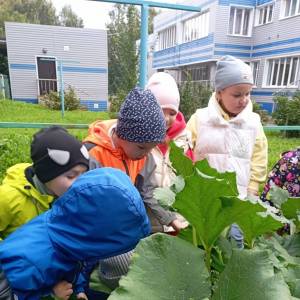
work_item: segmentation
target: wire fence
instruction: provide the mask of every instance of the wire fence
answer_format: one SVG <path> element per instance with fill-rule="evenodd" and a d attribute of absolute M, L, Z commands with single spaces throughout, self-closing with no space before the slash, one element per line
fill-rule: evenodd
<path fill-rule="evenodd" d="M 76 124 L 56 123 L 34 123 L 14 122 L 0 122 L 0 128 L 45 128 L 56 125 L 59 126 L 69 129 L 87 129 L 89 125 L 90 124 Z M 300 125 L 292 126 L 284 126 L 270 125 L 266 125 L 268 126 L 263 126 L 264 130 L 267 131 L 300 131 Z"/>

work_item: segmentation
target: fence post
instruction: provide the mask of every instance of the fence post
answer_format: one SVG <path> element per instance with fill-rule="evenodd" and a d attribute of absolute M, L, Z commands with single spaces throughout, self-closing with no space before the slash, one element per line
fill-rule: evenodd
<path fill-rule="evenodd" d="M 61 109 L 62 117 L 64 117 L 64 112 L 65 108 L 64 101 L 64 88 L 63 71 L 63 63 L 61 59 L 59 62 L 60 78 L 60 93 L 61 105 Z"/>
<path fill-rule="evenodd" d="M 0 74 L 0 95 L 2 95 L 2 97 L 0 97 L 1 98 L 3 98 L 4 100 L 5 96 L 5 85 L 4 78 L 3 74 Z"/>

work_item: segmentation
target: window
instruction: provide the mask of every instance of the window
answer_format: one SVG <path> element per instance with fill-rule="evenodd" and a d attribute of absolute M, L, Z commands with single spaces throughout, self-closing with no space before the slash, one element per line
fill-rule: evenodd
<path fill-rule="evenodd" d="M 251 32 L 250 29 L 251 20 L 252 16 L 252 9 L 248 8 L 232 7 L 230 8 L 229 29 L 229 34 L 234 35 L 245 36 L 249 36 Z"/>
<path fill-rule="evenodd" d="M 158 33 L 158 50 L 169 48 L 176 45 L 176 26 L 174 25 Z"/>
<path fill-rule="evenodd" d="M 254 85 L 257 86 L 257 81 L 259 69 L 259 65 L 260 65 L 259 61 L 254 61 L 250 63 L 250 66 L 252 70 L 253 75 Z"/>
<path fill-rule="evenodd" d="M 282 12 L 282 17 L 290 17 L 295 15 L 300 14 L 300 0 L 282 0 L 282 8 L 284 8 L 280 11 Z"/>
<path fill-rule="evenodd" d="M 183 26 L 183 42 L 187 42 L 198 39 L 209 35 L 209 11 L 207 11 L 193 18 L 184 21 Z"/>
<path fill-rule="evenodd" d="M 272 4 L 257 8 L 256 13 L 256 25 L 261 25 L 266 24 L 272 22 L 274 6 L 273 2 Z"/>
<path fill-rule="evenodd" d="M 272 59 L 268 60 L 268 70 L 266 82 L 266 86 L 271 86 L 280 87 L 289 86 L 296 87 L 298 84 L 297 80 L 298 76 L 299 66 L 299 57 L 286 57 L 284 58 Z"/>
<path fill-rule="evenodd" d="M 181 75 L 182 81 L 189 81 L 187 80 L 196 81 L 209 81 L 210 77 L 209 70 L 209 66 L 205 64 L 204 64 L 200 66 L 196 66 L 183 70 L 182 71 L 182 77 Z"/>

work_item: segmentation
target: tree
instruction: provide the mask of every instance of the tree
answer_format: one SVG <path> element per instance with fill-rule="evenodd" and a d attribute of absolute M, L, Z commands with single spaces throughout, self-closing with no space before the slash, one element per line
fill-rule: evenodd
<path fill-rule="evenodd" d="M 72 10 L 71 6 L 69 5 L 65 5 L 62 9 L 59 15 L 59 17 L 60 25 L 68 27 L 84 27 L 83 22 L 83 20 L 76 15 Z"/>
<path fill-rule="evenodd" d="M 6 21 L 23 22 L 36 24 L 53 25 L 57 25 L 77 27 L 83 27 L 83 23 L 82 19 L 78 17 L 72 10 L 70 6 L 64 6 L 61 12 L 58 16 L 55 8 L 50 0 L 0 0 L 0 37 L 5 37 L 5 29 L 4 22 Z"/>
<path fill-rule="evenodd" d="M 72 10 L 70 6 L 65 6 L 58 16 L 55 8 L 50 0 L 0 0 L 0 39 L 5 37 L 5 27 L 4 23 L 7 21 L 26 23 L 50 25 L 57 25 L 73 27 L 83 27 L 83 23 L 82 19 L 78 17 Z M 6 53 L 0 53 L 0 73 L 9 75 L 8 74 L 7 57 Z"/>
<path fill-rule="evenodd" d="M 56 16 L 56 12 L 55 8 L 52 3 L 46 0 L 1 0 L 0 11 L 0 36 L 4 37 L 5 35 L 4 21 L 25 22 L 37 24 L 58 25 L 59 23 L 58 17 Z"/>
<path fill-rule="evenodd" d="M 138 54 L 136 50 L 136 42 L 139 37 L 139 13 L 136 7 L 132 5 L 127 6 L 127 5 L 116 4 L 113 10 L 109 13 L 111 21 L 106 25 L 108 30 L 108 50 L 109 80 L 109 93 L 113 95 L 122 94 L 122 95 L 127 94 L 129 90 L 135 86 L 137 81 L 137 70 Z"/>
<path fill-rule="evenodd" d="M 154 8 L 150 8 L 149 11 L 149 18 L 148 33 L 151 34 L 152 34 L 154 30 L 154 26 L 153 21 L 155 16 L 156 16 L 161 12 L 159 11 L 158 11 Z"/>
<path fill-rule="evenodd" d="M 119 107 L 127 93 L 137 84 L 138 74 L 138 68 L 139 52 L 136 46 L 136 42 L 140 37 L 140 12 L 138 7 L 131 5 L 126 5 L 116 4 L 113 10 L 109 12 L 110 19 L 110 23 L 106 25 L 108 32 L 108 49 L 109 79 L 109 94 L 113 96 L 118 96 L 114 100 L 113 107 L 115 104 Z M 153 18 L 158 14 L 152 7 L 149 11 L 149 33 L 153 33 Z"/>

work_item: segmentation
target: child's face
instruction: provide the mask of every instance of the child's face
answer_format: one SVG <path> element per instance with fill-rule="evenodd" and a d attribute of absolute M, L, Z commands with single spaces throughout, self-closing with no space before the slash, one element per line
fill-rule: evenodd
<path fill-rule="evenodd" d="M 176 119 L 177 112 L 175 110 L 168 108 L 163 108 L 163 111 L 166 123 L 166 128 L 169 129 L 172 125 Z"/>
<path fill-rule="evenodd" d="M 60 196 L 65 193 L 68 189 L 79 176 L 83 173 L 87 171 L 87 167 L 83 165 L 78 165 L 76 166 L 75 166 L 71 169 L 57 177 L 46 183 L 45 184 L 48 189 L 55 195 L 59 197 Z"/>
<path fill-rule="evenodd" d="M 125 140 L 121 139 L 119 139 L 118 143 L 119 145 L 122 149 L 127 157 L 132 160 L 137 160 L 141 159 L 147 155 L 158 143 L 139 143 L 129 142 Z"/>
<path fill-rule="evenodd" d="M 250 93 L 252 89 L 252 85 L 250 84 L 239 84 L 237 85 L 231 86 L 217 92 L 217 97 L 220 104 L 225 111 L 228 112 L 233 115 L 237 115 L 242 111 L 244 110 L 248 103 L 250 99 Z"/>

